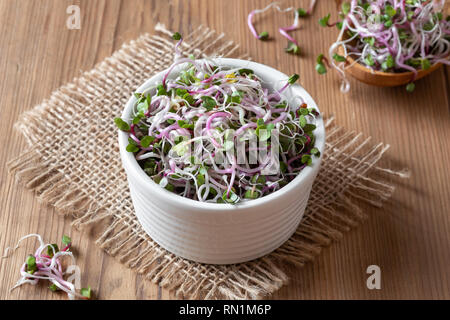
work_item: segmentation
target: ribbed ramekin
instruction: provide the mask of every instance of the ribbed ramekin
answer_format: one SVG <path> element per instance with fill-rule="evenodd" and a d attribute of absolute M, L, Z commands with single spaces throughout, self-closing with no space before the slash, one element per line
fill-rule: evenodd
<path fill-rule="evenodd" d="M 169 251 L 184 258 L 203 263 L 216 264 L 228 264 L 244 262 L 266 255 L 282 245 L 295 231 L 302 219 L 312 186 L 320 166 L 321 158 L 314 157 L 312 165 L 303 169 L 295 179 L 279 190 L 267 196 L 235 205 L 225 204 L 204 203 L 182 197 L 162 188 L 146 175 L 137 162 L 133 154 L 126 151 L 128 137 L 126 133 L 119 131 L 119 145 L 122 162 L 127 175 L 132 200 L 137 218 L 144 229 L 153 240 Z M 216 64 L 233 68 L 250 68 L 267 83 L 278 89 L 286 82 L 288 76 L 268 66 L 243 60 L 222 58 L 213 60 Z M 301 97 L 309 106 L 318 109 L 316 104 L 304 88 L 296 84 L 284 92 L 288 98 Z M 325 141 L 325 130 L 321 116 L 316 122 L 316 147 L 323 153 Z M 164 71 L 146 81 L 136 92 L 141 92 L 163 79 Z M 130 119 L 132 110 L 136 100 L 133 94 L 122 113 L 122 119 Z M 173 70 L 173 75 L 180 71 L 181 66 Z"/>

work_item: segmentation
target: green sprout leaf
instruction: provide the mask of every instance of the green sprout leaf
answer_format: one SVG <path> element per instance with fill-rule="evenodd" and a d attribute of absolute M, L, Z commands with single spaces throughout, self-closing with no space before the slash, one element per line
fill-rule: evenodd
<path fill-rule="evenodd" d="M 242 91 L 238 90 L 239 91 L 234 91 L 231 95 L 231 100 L 229 100 L 233 103 L 235 103 L 237 104 L 241 103 L 242 98 L 244 94 Z"/>
<path fill-rule="evenodd" d="M 208 111 L 211 111 L 217 104 L 215 100 L 212 97 L 208 96 L 202 96 L 201 99 L 203 102 L 202 106 Z"/>
<path fill-rule="evenodd" d="M 417 67 L 421 66 L 421 62 L 420 59 L 408 59 L 406 62 L 406 64 L 410 65 L 416 68 L 419 68 Z"/>
<path fill-rule="evenodd" d="M 137 124 L 139 123 L 144 116 L 145 115 L 138 113 L 140 114 L 138 114 L 133 118 L 132 123 L 136 125 Z"/>
<path fill-rule="evenodd" d="M 134 153 L 139 151 L 139 149 L 135 144 L 131 144 L 130 142 L 126 148 L 127 151 L 130 152 Z"/>
<path fill-rule="evenodd" d="M 247 75 L 251 75 L 255 73 L 254 72 L 252 69 L 245 68 L 240 69 L 238 71 L 239 75 L 243 76 Z"/>
<path fill-rule="evenodd" d="M 280 162 L 280 169 L 282 173 L 283 173 L 287 172 L 288 168 L 287 164 L 284 162 Z"/>
<path fill-rule="evenodd" d="M 264 31 L 260 33 L 258 37 L 259 40 L 263 40 L 263 41 L 268 39 L 269 35 L 267 31 Z"/>
<path fill-rule="evenodd" d="M 175 32 L 177 33 L 174 33 L 172 37 L 173 39 L 178 41 L 179 40 L 183 37 L 181 35 L 179 32 Z"/>
<path fill-rule="evenodd" d="M 153 181 L 157 184 L 159 184 L 162 179 L 163 178 L 159 175 L 153 177 Z"/>
<path fill-rule="evenodd" d="M 306 10 L 302 9 L 303 8 L 299 8 L 298 7 L 297 12 L 299 16 L 300 17 L 304 17 L 308 15 Z"/>
<path fill-rule="evenodd" d="M 265 141 L 269 139 L 271 135 L 272 130 L 276 127 L 275 126 L 274 124 L 268 124 L 267 126 L 265 125 L 258 126 L 257 130 L 256 128 L 256 133 L 260 140 L 261 141 Z M 263 119 L 258 119 L 261 120 Z"/>
<path fill-rule="evenodd" d="M 177 88 L 175 92 L 176 96 L 183 97 L 183 95 L 187 93 L 188 91 L 185 89 Z"/>
<path fill-rule="evenodd" d="M 141 146 L 144 148 L 148 148 L 150 145 L 155 139 L 155 137 L 151 136 L 145 136 L 140 140 L 141 142 Z"/>
<path fill-rule="evenodd" d="M 26 271 L 31 274 L 33 274 L 36 270 L 37 272 L 36 257 L 35 259 L 34 255 L 29 255 L 26 260 Z"/>
<path fill-rule="evenodd" d="M 180 135 L 181 136 L 176 136 L 174 139 L 175 144 L 177 144 L 183 142 L 185 137 Z"/>
<path fill-rule="evenodd" d="M 297 55 L 300 54 L 300 47 L 298 46 L 293 42 L 289 41 L 288 44 L 289 45 L 285 48 L 285 52 L 290 53 Z"/>
<path fill-rule="evenodd" d="M 323 27 L 327 27 L 328 25 L 329 20 L 331 16 L 331 14 L 328 14 L 328 15 L 320 19 L 319 20 L 319 25 Z"/>
<path fill-rule="evenodd" d="M 312 124 L 306 124 L 303 128 L 304 132 L 309 133 L 316 129 L 316 125 Z"/>
<path fill-rule="evenodd" d="M 431 66 L 431 64 L 429 60 L 427 59 L 422 59 L 421 62 L 421 68 L 424 70 L 426 70 L 430 68 Z"/>
<path fill-rule="evenodd" d="M 217 194 L 217 192 L 214 188 L 210 188 L 209 191 L 209 197 L 214 198 Z"/>
<path fill-rule="evenodd" d="M 156 89 L 157 89 L 157 96 L 161 96 L 164 95 L 168 96 L 169 95 L 167 91 L 161 83 L 160 85 L 158 85 Z"/>
<path fill-rule="evenodd" d="M 321 154 L 319 150 L 316 148 L 312 148 L 310 152 L 311 154 L 317 157 L 320 157 L 320 153 Z"/>
<path fill-rule="evenodd" d="M 306 117 L 304 115 L 300 115 L 299 120 L 300 127 L 303 128 L 306 126 L 307 122 Z"/>
<path fill-rule="evenodd" d="M 299 108 L 299 113 L 304 116 L 308 115 L 310 112 L 311 111 L 306 108 Z"/>
<path fill-rule="evenodd" d="M 327 71 L 327 70 L 324 64 L 322 63 L 317 63 L 315 67 L 316 71 L 321 75 L 325 74 Z"/>
<path fill-rule="evenodd" d="M 340 55 L 336 53 L 334 53 L 333 58 L 335 61 L 340 62 L 345 62 L 346 60 L 346 58 L 345 57 Z"/>
<path fill-rule="evenodd" d="M 130 131 L 130 127 L 129 124 L 122 119 L 120 118 L 115 118 L 114 121 L 116 125 L 121 131 L 125 131 L 126 132 Z"/>
<path fill-rule="evenodd" d="M 365 12 L 366 11 L 369 9 L 370 5 L 370 3 L 363 3 L 362 6 Z"/>
<path fill-rule="evenodd" d="M 191 105 L 193 105 L 195 103 L 195 99 L 188 93 L 186 93 L 181 97 L 185 100 Z"/>
<path fill-rule="evenodd" d="M 317 72 L 321 75 L 326 73 L 327 71 L 327 70 L 323 62 L 324 58 L 324 55 L 320 53 L 316 59 L 316 63 L 317 61 L 315 68 Z"/>
<path fill-rule="evenodd" d="M 59 249 L 57 244 L 51 244 L 47 246 L 47 255 L 51 257 L 53 257 L 55 253 L 59 252 Z"/>
<path fill-rule="evenodd" d="M 415 88 L 415 84 L 413 82 L 409 83 L 406 87 L 406 91 L 411 93 L 412 92 L 413 92 Z"/>
<path fill-rule="evenodd" d="M 199 169 L 199 173 L 204 174 L 202 175 L 206 175 L 208 171 L 209 167 L 208 167 L 204 165 L 202 165 Z"/>
<path fill-rule="evenodd" d="M 146 112 L 149 108 L 149 106 L 147 100 L 144 100 L 146 101 L 140 103 L 137 105 L 137 109 L 138 113 L 142 113 L 142 114 Z"/>
<path fill-rule="evenodd" d="M 288 82 L 291 86 L 292 85 L 299 79 L 299 75 L 298 74 L 294 74 L 290 76 L 288 80 Z"/>
<path fill-rule="evenodd" d="M 372 56 L 369 53 L 366 58 L 365 57 L 364 62 L 367 64 L 365 65 L 372 66 L 375 64 L 375 63 Z"/>
<path fill-rule="evenodd" d="M 396 15 L 397 11 L 390 5 L 386 5 L 385 8 L 385 14 L 392 18 L 393 17 Z"/>
<path fill-rule="evenodd" d="M 389 54 L 386 58 L 386 59 L 382 64 L 382 69 L 385 70 L 389 69 L 395 66 L 395 62 L 393 57 L 390 55 Z"/>
<path fill-rule="evenodd" d="M 317 64 L 323 63 L 324 55 L 325 54 L 319 54 L 317 58 L 316 59 Z"/>
<path fill-rule="evenodd" d="M 257 184 L 264 185 L 266 182 L 266 177 L 258 174 L 259 175 L 254 175 L 251 179 L 251 183 L 253 184 Z"/>
<path fill-rule="evenodd" d="M 299 137 L 295 138 L 294 143 L 298 144 L 299 145 L 304 146 L 307 141 L 306 137 L 304 136 L 297 136 Z"/>
<path fill-rule="evenodd" d="M 199 173 L 198 175 L 197 173 L 197 182 L 198 186 L 200 186 L 204 184 L 205 184 L 205 178 L 203 174 Z"/>
<path fill-rule="evenodd" d="M 173 192 L 175 191 L 175 186 L 169 183 L 169 185 L 168 183 L 165 187 L 166 190 Z"/>
<path fill-rule="evenodd" d="M 371 46 L 374 46 L 375 42 L 375 38 L 373 37 L 366 37 L 368 38 L 364 38 L 363 41 L 367 43 Z"/>
<path fill-rule="evenodd" d="M 194 124 L 185 123 L 181 128 L 188 129 L 192 129 L 193 131 L 194 127 Z"/>
<path fill-rule="evenodd" d="M 308 115 L 313 108 L 307 108 L 307 104 L 306 103 L 302 103 L 297 110 L 297 112 L 303 115 Z"/>
<path fill-rule="evenodd" d="M 244 198 L 249 199 L 257 199 L 259 196 L 258 192 L 255 191 L 250 189 L 251 190 L 247 190 L 244 195 Z"/>
<path fill-rule="evenodd" d="M 188 144 L 184 142 L 181 142 L 172 147 L 172 150 L 178 154 L 178 156 L 182 156 L 189 151 L 189 146 Z"/>
<path fill-rule="evenodd" d="M 87 298 L 87 299 L 91 299 L 92 295 L 92 291 L 90 286 L 87 287 L 89 288 L 82 288 L 80 291 L 81 295 Z"/>
<path fill-rule="evenodd" d="M 137 107 L 137 111 L 142 114 L 149 110 L 151 103 L 151 97 L 150 95 L 146 95 L 148 96 L 142 102 L 138 103 Z"/>
<path fill-rule="evenodd" d="M 130 137 L 128 138 L 128 142 L 129 144 L 133 144 L 137 146 L 138 146 L 138 143 Z"/>
<path fill-rule="evenodd" d="M 51 291 L 53 291 L 54 292 L 60 290 L 54 283 L 52 284 L 48 287 Z"/>
<path fill-rule="evenodd" d="M 350 3 L 346 2 L 344 2 L 344 4 L 343 2 L 341 6 L 342 12 L 345 16 L 346 15 L 350 12 L 351 7 Z"/>
<path fill-rule="evenodd" d="M 222 196 L 222 200 L 226 203 L 236 204 L 239 200 L 239 196 L 234 192 L 232 191 L 231 190 L 228 198 L 227 193 L 229 192 L 225 191 Z"/>
<path fill-rule="evenodd" d="M 434 24 L 432 22 L 428 22 L 423 25 L 423 29 L 426 31 L 430 31 L 434 28 Z"/>
<path fill-rule="evenodd" d="M 303 155 L 301 159 L 301 163 L 305 164 L 309 165 L 308 166 L 312 164 L 312 159 L 310 155 L 306 154 L 304 155 Z"/>
<path fill-rule="evenodd" d="M 62 239 L 62 243 L 65 247 L 66 246 L 70 245 L 72 241 L 70 237 L 66 235 L 63 235 Z"/>
<path fill-rule="evenodd" d="M 27 257 L 26 264 L 30 267 L 36 266 L 36 260 L 34 256 L 35 255 L 30 255 Z"/>

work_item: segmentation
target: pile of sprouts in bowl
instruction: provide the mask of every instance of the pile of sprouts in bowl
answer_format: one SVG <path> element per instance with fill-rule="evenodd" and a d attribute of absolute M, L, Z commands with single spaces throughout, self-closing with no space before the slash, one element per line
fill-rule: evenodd
<path fill-rule="evenodd" d="M 292 180 L 307 166 L 312 164 L 313 157 L 320 157 L 320 152 L 315 146 L 315 121 L 320 115 L 316 109 L 308 107 L 300 97 L 286 99 L 285 90 L 297 81 L 299 76 L 295 74 L 285 80 L 282 87 L 277 90 L 265 82 L 251 69 L 227 67 L 215 64 L 214 60 L 206 59 L 183 58 L 177 49 L 182 40 L 177 32 L 174 37 L 177 41 L 175 62 L 165 73 L 162 81 L 142 92 L 135 93 L 135 105 L 131 119 L 116 118 L 115 122 L 119 129 L 129 134 L 127 151 L 135 154 L 136 159 L 146 174 L 162 187 L 181 196 L 204 202 L 233 204 L 259 198 L 278 190 Z"/>
<path fill-rule="evenodd" d="M 327 71 L 326 66 L 335 68 L 343 78 L 341 89 L 344 93 L 349 90 L 349 85 L 345 75 L 345 69 L 353 66 L 348 62 L 350 56 L 357 63 L 376 71 L 400 73 L 405 72 L 412 72 L 411 82 L 405 87 L 409 91 L 413 91 L 415 87 L 413 82 L 416 78 L 418 71 L 428 69 L 437 64 L 450 64 L 450 24 L 449 17 L 442 14 L 445 0 L 353 0 L 349 2 L 343 2 L 339 22 L 329 23 L 330 14 L 319 20 L 321 26 L 337 27 L 340 31 L 337 41 L 329 47 L 329 60 L 322 55 L 317 58 L 316 71 L 322 75 Z M 338 48 L 342 49 L 343 55 L 339 54 Z"/>

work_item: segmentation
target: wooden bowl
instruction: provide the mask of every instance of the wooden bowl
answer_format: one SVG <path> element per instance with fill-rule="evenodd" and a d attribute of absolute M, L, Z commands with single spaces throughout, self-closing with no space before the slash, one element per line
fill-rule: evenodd
<path fill-rule="evenodd" d="M 352 65 L 345 69 L 345 72 L 361 82 L 371 85 L 381 87 L 391 87 L 405 85 L 409 83 L 413 78 L 413 72 L 390 73 L 386 72 L 379 71 L 375 71 L 359 63 L 355 63 L 355 61 L 352 57 L 348 56 L 347 59 L 349 65 Z M 439 63 L 435 64 L 426 70 L 418 70 L 417 77 L 414 79 L 416 80 L 420 79 L 439 68 L 443 64 Z M 340 55 L 344 55 L 344 51 L 342 47 L 338 47 L 338 52 Z"/>
<path fill-rule="evenodd" d="M 351 67 L 348 67 L 345 72 L 361 82 L 371 85 L 381 87 L 391 87 L 404 85 L 409 83 L 413 78 L 413 72 L 390 73 L 379 71 L 375 71 L 360 64 L 355 62 L 355 60 L 351 57 L 347 57 L 347 61 Z M 425 70 L 419 70 L 415 80 L 420 79 L 439 68 L 443 64 L 438 63 Z M 450 2 L 446 2 L 444 6 L 444 12 L 450 15 Z M 344 57 L 344 51 L 341 45 L 338 49 L 338 53 Z M 339 8 L 343 0 L 336 0 L 337 9 Z"/>

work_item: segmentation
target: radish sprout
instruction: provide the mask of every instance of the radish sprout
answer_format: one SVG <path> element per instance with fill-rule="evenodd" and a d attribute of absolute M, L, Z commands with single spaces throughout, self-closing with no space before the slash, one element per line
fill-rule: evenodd
<path fill-rule="evenodd" d="M 38 239 L 39 245 L 34 254 L 30 254 L 20 269 L 21 277 L 16 284 L 11 290 L 21 286 L 27 283 L 35 285 L 41 280 L 50 280 L 49 290 L 54 291 L 60 290 L 67 293 L 68 297 L 72 300 L 76 297 L 83 299 L 91 299 L 91 288 L 81 288 L 80 292 L 77 292 L 74 284 L 64 279 L 65 273 L 63 270 L 61 259 L 66 256 L 70 257 L 73 265 L 75 265 L 75 259 L 73 254 L 70 250 L 71 246 L 71 239 L 64 235 L 62 239 L 62 247 L 61 251 L 56 244 L 44 243 L 41 236 L 37 234 L 30 234 L 21 238 L 13 249 L 9 248 L 5 249 L 5 254 L 2 258 L 8 257 L 9 250 L 15 251 L 23 240 L 34 237 Z"/>
<path fill-rule="evenodd" d="M 135 93 L 135 105 L 130 119 L 115 118 L 116 127 L 128 134 L 128 143 L 126 150 L 133 153 L 144 172 L 163 188 L 181 196 L 204 202 L 221 203 L 236 203 L 265 196 L 281 188 L 296 177 L 303 168 L 312 164 L 312 157 L 320 157 L 320 153 L 315 146 L 315 120 L 320 116 L 317 110 L 309 107 L 300 97 L 286 98 L 285 91 L 298 80 L 299 76 L 295 74 L 288 78 L 278 90 L 272 89 L 276 83 L 265 83 L 253 70 L 245 68 L 228 68 L 216 65 L 211 59 L 198 60 L 182 58 L 176 53 L 175 60 L 163 77 L 163 82 L 155 84 L 143 92 Z M 276 159 L 280 166 L 272 173 L 266 174 L 272 163 L 271 159 Z M 259 141 L 259 146 L 250 144 L 252 138 Z M 176 36 L 177 47 L 183 38 Z M 244 148 L 241 154 L 238 149 L 240 145 Z"/>
<path fill-rule="evenodd" d="M 299 17 L 303 17 L 311 13 L 314 8 L 316 1 L 312 0 L 310 6 L 306 12 L 304 9 L 297 9 L 290 7 L 285 9 L 281 9 L 278 5 L 278 3 L 274 2 L 262 9 L 256 9 L 250 12 L 248 16 L 248 26 L 250 30 L 254 37 L 260 40 L 266 40 L 268 37 L 268 32 L 263 32 L 258 34 L 253 24 L 253 19 L 256 14 L 262 13 L 272 8 L 274 8 L 282 13 L 287 12 L 294 11 L 294 21 L 292 25 L 287 27 L 279 27 L 279 33 L 288 40 L 288 45 L 285 49 L 286 52 L 296 54 L 300 54 L 300 48 L 299 44 L 296 39 L 289 35 L 289 32 L 299 29 Z"/>

